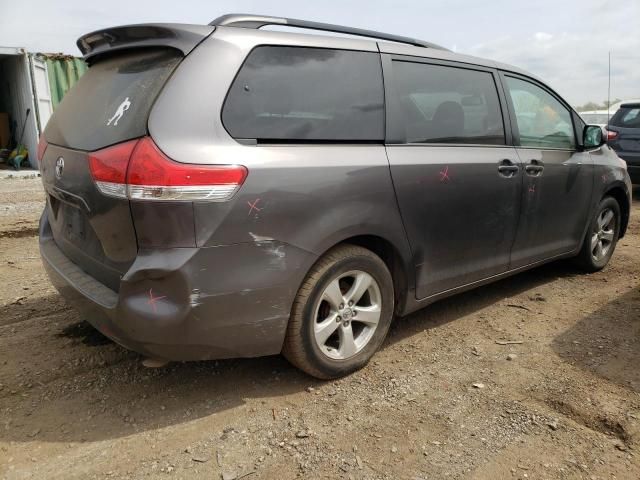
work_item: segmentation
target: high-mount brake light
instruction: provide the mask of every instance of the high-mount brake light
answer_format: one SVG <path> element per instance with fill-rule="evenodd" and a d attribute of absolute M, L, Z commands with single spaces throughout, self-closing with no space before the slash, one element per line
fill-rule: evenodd
<path fill-rule="evenodd" d="M 246 167 L 239 165 L 209 165 L 185 164 L 173 161 L 161 152 L 149 136 L 112 146 L 89 155 L 89 165 L 96 185 L 103 194 L 116 197 L 141 200 L 178 201 L 225 201 L 230 199 L 244 182 L 248 173 Z"/>

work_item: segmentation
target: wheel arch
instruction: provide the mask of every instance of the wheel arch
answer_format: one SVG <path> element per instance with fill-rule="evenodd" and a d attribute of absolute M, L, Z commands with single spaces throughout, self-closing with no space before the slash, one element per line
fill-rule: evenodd
<path fill-rule="evenodd" d="M 409 291 L 413 286 L 410 276 L 409 262 L 403 256 L 399 248 L 387 239 L 381 236 L 373 234 L 362 234 L 348 237 L 341 240 L 332 245 L 321 254 L 319 259 L 328 251 L 337 246 L 345 244 L 350 244 L 359 246 L 368 249 L 380 257 L 386 265 L 390 272 L 393 280 L 395 303 L 395 308 L 394 313 L 398 315 L 402 315 L 404 311 Z"/>
<path fill-rule="evenodd" d="M 619 238 L 621 238 L 625 235 L 628 225 L 630 213 L 630 205 L 629 198 L 623 186 L 615 185 L 606 190 L 602 197 L 603 199 L 608 196 L 614 198 L 619 204 L 621 212 L 621 222 Z"/>

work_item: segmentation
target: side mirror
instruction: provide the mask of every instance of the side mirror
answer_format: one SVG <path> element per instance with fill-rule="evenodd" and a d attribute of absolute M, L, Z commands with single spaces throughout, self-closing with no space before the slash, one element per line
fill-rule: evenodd
<path fill-rule="evenodd" d="M 605 141 L 601 127 L 597 125 L 585 125 L 583 132 L 583 144 L 585 149 L 595 148 L 599 147 L 605 143 Z"/>

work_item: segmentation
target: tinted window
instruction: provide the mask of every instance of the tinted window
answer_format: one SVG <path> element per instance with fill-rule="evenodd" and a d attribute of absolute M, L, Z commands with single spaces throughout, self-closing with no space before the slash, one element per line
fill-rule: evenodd
<path fill-rule="evenodd" d="M 393 74 L 400 105 L 401 117 L 404 122 L 407 143 L 457 143 L 480 144 L 505 144 L 502 116 L 495 83 L 491 73 L 445 66 L 395 61 L 393 65 Z"/>
<path fill-rule="evenodd" d="M 222 119 L 227 130 L 235 138 L 308 141 L 323 140 L 354 141 L 381 141 L 384 137 L 383 124 L 383 87 L 379 55 L 375 53 L 311 48 L 266 46 L 253 49 L 237 76 L 230 90 L 223 109 Z"/>
<path fill-rule="evenodd" d="M 147 49 L 119 54 L 96 63 L 81 77 L 79 81 L 66 95 L 54 112 L 45 130 L 45 137 L 50 143 L 85 150 L 94 150 L 130 139 L 145 135 L 147 131 L 147 120 L 153 101 L 182 56 L 177 50 L 166 50 Z"/>
<path fill-rule="evenodd" d="M 626 128 L 640 128 L 640 104 L 639 106 L 629 107 L 621 107 L 615 114 L 612 118 L 610 124 L 614 126 Z"/>
<path fill-rule="evenodd" d="M 570 111 L 548 92 L 532 83 L 511 77 L 506 77 L 506 81 L 515 112 L 517 127 L 519 133 L 521 146 L 545 148 L 558 148 L 567 149 L 576 147 L 572 120 Z"/>

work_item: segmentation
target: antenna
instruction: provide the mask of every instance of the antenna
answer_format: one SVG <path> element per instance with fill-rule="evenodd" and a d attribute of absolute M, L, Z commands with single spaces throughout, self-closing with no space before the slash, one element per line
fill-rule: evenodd
<path fill-rule="evenodd" d="M 609 126 L 610 116 L 610 108 L 611 104 L 610 101 L 611 95 L 610 97 L 611 89 L 611 51 L 609 51 L 608 54 L 608 88 L 607 109 L 607 126 Z"/>

